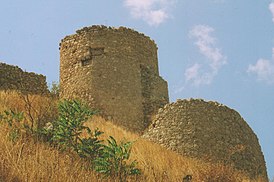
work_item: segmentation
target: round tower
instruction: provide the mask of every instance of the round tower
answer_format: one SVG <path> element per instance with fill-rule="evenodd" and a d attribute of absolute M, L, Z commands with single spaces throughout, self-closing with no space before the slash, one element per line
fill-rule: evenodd
<path fill-rule="evenodd" d="M 207 102 L 201 99 L 191 99 L 189 100 L 179 100 L 175 103 L 167 104 L 163 109 L 159 109 L 159 111 L 151 125 L 145 133 L 143 137 L 160 144 L 183 155 L 191 157 L 199 158 L 203 160 L 218 162 L 234 166 L 236 169 L 245 171 L 251 178 L 263 177 L 267 180 L 267 175 L 264 157 L 256 135 L 240 115 L 238 112 L 223 105 L 212 101 Z"/>
<path fill-rule="evenodd" d="M 76 31 L 76 34 L 65 37 L 60 44 L 60 94 L 62 98 L 79 98 L 87 101 L 90 106 L 99 110 L 101 115 L 113 121 L 113 122 L 130 130 L 140 132 L 144 130 L 150 123 L 150 116 L 159 108 L 168 102 L 167 83 L 159 76 L 157 54 L 157 46 L 150 38 L 133 30 L 124 27 L 116 28 L 101 26 L 92 26 Z"/>

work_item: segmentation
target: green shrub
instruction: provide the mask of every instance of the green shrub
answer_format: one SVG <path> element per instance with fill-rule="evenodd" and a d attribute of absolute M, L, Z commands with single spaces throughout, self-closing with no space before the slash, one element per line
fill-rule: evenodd
<path fill-rule="evenodd" d="M 98 139 L 103 132 L 96 129 L 93 131 L 84 125 L 85 122 L 97 112 L 91 111 L 88 106 L 76 100 L 63 100 L 58 105 L 58 119 L 55 121 L 46 123 L 45 127 L 34 130 L 32 126 L 22 122 L 22 120 L 27 121 L 23 112 L 6 111 L 0 115 L 0 119 L 7 123 L 11 129 L 9 137 L 12 141 L 16 141 L 19 137 L 22 129 L 27 133 L 29 133 L 33 136 L 39 136 L 36 138 L 44 138 L 44 141 L 49 141 L 63 150 L 71 150 L 75 152 L 90 163 L 92 169 L 100 173 L 105 177 L 111 176 L 112 177 L 117 178 L 121 181 L 125 181 L 129 175 L 135 175 L 140 174 L 140 170 L 136 168 L 137 161 L 129 162 L 131 152 L 132 142 L 123 142 L 118 145 L 116 141 L 111 135 L 107 141 L 107 144 L 102 143 L 105 141 Z M 87 135 L 85 138 L 81 136 L 84 131 Z"/>
<path fill-rule="evenodd" d="M 132 142 L 122 142 L 121 144 L 117 144 L 116 140 L 111 136 L 110 136 L 108 140 L 108 144 L 104 146 L 103 155 L 100 157 L 95 159 L 94 163 L 95 167 L 94 165 L 96 171 L 102 174 L 106 177 L 110 176 L 118 178 L 121 181 L 126 181 L 126 178 L 130 175 L 135 175 L 140 174 L 140 170 L 136 167 L 137 162 L 135 161 L 134 161 L 130 163 L 128 161 L 130 157 L 131 152 Z"/>
<path fill-rule="evenodd" d="M 61 102 L 60 102 L 58 106 L 58 110 L 59 114 L 57 121 L 53 122 L 53 131 L 52 141 L 56 143 L 65 149 L 66 148 L 72 148 L 77 151 L 77 146 L 80 140 L 80 136 L 85 129 L 89 134 L 91 134 L 91 130 L 87 127 L 83 125 L 95 112 L 90 110 L 87 106 L 76 100 L 68 101 L 70 100 L 65 100 Z"/>
<path fill-rule="evenodd" d="M 102 132 L 97 129 L 92 133 L 89 134 L 91 135 L 87 138 L 80 138 L 79 141 L 81 141 L 77 144 L 77 148 L 76 151 L 81 158 L 85 158 L 86 159 L 93 165 L 93 160 L 103 155 L 103 146 L 102 142 L 104 142 L 98 138 L 103 132 Z"/>
<path fill-rule="evenodd" d="M 12 110 L 5 110 L 3 114 L 1 115 L 1 119 L 8 124 L 9 127 L 18 127 L 18 123 L 20 123 L 24 118 L 24 113 L 22 112 L 16 112 Z"/>
<path fill-rule="evenodd" d="M 1 115 L 0 120 L 7 124 L 10 129 L 9 134 L 8 132 L 8 137 L 12 142 L 16 142 L 19 138 L 21 135 L 22 130 L 24 130 L 27 132 L 29 132 L 28 127 L 27 125 L 22 123 L 22 121 L 24 118 L 24 113 L 22 112 L 16 112 L 12 110 L 7 111 L 6 109 Z"/>

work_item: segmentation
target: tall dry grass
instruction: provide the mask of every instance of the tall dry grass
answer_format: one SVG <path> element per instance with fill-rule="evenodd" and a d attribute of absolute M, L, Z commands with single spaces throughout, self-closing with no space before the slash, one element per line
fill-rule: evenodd
<path fill-rule="evenodd" d="M 248 181 L 252 181 L 242 172 L 236 170 L 229 166 L 224 166 L 223 164 L 213 163 L 208 163 L 201 160 L 191 158 L 182 156 L 159 145 L 146 140 L 137 135 L 124 130 L 119 127 L 114 125 L 110 122 L 106 121 L 99 117 L 94 117 L 86 124 L 91 128 L 100 128 L 104 133 L 105 140 L 108 136 L 112 136 L 119 141 L 134 141 L 132 152 L 132 158 L 137 160 L 139 164 L 138 166 L 142 171 L 144 176 L 147 181 L 163 181 L 161 182 L 170 181 L 182 181 L 183 177 L 187 175 L 191 175 L 193 180 L 191 181 L 204 182 L 227 182 Z M 252 180 L 255 182 L 266 181 L 262 179 Z"/>
<path fill-rule="evenodd" d="M 78 181 L 96 181 L 98 178 L 94 172 L 88 171 L 83 168 L 84 162 L 80 159 L 70 154 L 62 153 L 46 145 L 32 141 L 20 141 L 16 143 L 9 142 L 4 132 L 1 132 L 0 137 L 0 177 L 0 181 L 28 181 L 32 182 L 41 181 L 69 181 L 73 182 L 77 180 Z"/>
<path fill-rule="evenodd" d="M 44 126 L 46 122 L 49 122 L 55 119 L 57 115 L 57 104 L 58 100 L 54 97 L 49 97 L 38 95 L 27 95 L 13 91 L 0 91 L 0 113 L 4 111 L 5 110 L 12 110 L 16 112 L 24 112 L 24 115 L 26 118 L 25 122 L 29 122 L 25 124 L 27 124 L 36 128 Z"/>
<path fill-rule="evenodd" d="M 118 141 L 134 141 L 131 158 L 132 160 L 136 159 L 138 162 L 138 167 L 142 170 L 142 175 L 129 179 L 129 181 L 176 182 L 182 181 L 183 177 L 187 175 L 192 175 L 192 181 L 203 182 L 213 182 L 217 181 L 224 182 L 251 181 L 242 172 L 235 170 L 231 167 L 220 164 L 208 163 L 200 160 L 184 157 L 166 149 L 156 144 L 143 139 L 138 135 L 128 132 L 97 116 L 95 116 L 85 124 L 91 128 L 98 128 L 105 133 L 101 136 L 105 139 L 109 136 L 113 136 Z M 102 181 L 96 173 L 87 169 L 87 164 L 77 156 L 71 153 L 61 152 L 44 143 L 42 143 L 30 138 L 22 138 L 18 141 L 14 143 L 8 139 L 9 128 L 4 124 L 0 122 L 0 182 L 5 181 L 60 181 Z M 18 111 L 24 111 L 36 119 L 40 119 L 41 122 L 51 121 L 56 115 L 56 99 L 36 95 L 28 96 L 28 102 L 33 106 L 29 107 L 25 97 L 15 92 L 0 92 L 0 113 L 5 110 L 12 108 Z M 254 182 L 267 181 L 262 179 L 255 179 Z M 107 179 L 103 181 L 119 181 L 114 179 Z"/>

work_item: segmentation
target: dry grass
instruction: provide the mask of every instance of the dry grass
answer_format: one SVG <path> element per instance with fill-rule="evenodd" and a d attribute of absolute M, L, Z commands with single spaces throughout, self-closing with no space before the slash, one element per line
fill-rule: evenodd
<path fill-rule="evenodd" d="M 33 125 L 33 127 L 39 127 L 38 125 L 42 126 L 47 122 L 52 121 L 57 115 L 57 100 L 53 98 L 37 95 L 25 95 L 18 93 L 14 91 L 0 91 L 0 113 L 4 111 L 5 110 L 12 110 L 18 112 L 24 112 L 24 115 L 26 118 L 25 122 L 29 122 L 26 124 Z"/>
<path fill-rule="evenodd" d="M 247 181 L 251 181 L 242 172 L 235 170 L 231 167 L 218 164 L 207 163 L 203 161 L 195 159 L 182 156 L 172 151 L 168 150 L 157 144 L 153 143 L 141 138 L 137 135 L 126 131 L 99 117 L 93 117 L 93 119 L 86 124 L 91 128 L 99 128 L 106 133 L 104 133 L 105 138 L 110 135 L 117 139 L 121 141 L 125 140 L 130 141 L 135 141 L 133 147 L 132 154 L 132 158 L 137 160 L 142 171 L 145 177 L 146 181 L 164 181 L 182 181 L 182 178 L 187 175 L 192 175 L 193 179 L 192 181 L 205 182 L 228 182 Z M 257 182 L 264 180 L 259 179 L 253 180 Z"/>
<path fill-rule="evenodd" d="M 217 164 L 206 163 L 200 160 L 184 157 L 155 144 L 141 138 L 137 135 L 126 131 L 95 115 L 86 125 L 92 128 L 98 127 L 100 130 L 105 132 L 103 136 L 105 138 L 111 135 L 119 141 L 125 140 L 128 141 L 135 141 L 132 150 L 132 159 L 138 160 L 138 166 L 142 171 L 142 175 L 128 181 L 144 181 L 171 182 L 182 181 L 182 178 L 187 175 L 192 175 L 193 181 L 202 182 L 213 182 L 217 181 L 224 182 L 250 181 L 244 174 L 229 167 Z M 36 142 L 32 139 L 26 138 L 14 143 L 8 140 L 8 128 L 4 124 L 0 124 L 0 182 L 5 181 L 96 181 L 100 181 L 99 176 L 95 173 L 86 169 L 87 164 L 77 156 L 73 154 L 61 152 L 43 143 Z M 14 92 L 0 92 L 0 113 L 5 110 L 11 108 L 20 111 L 30 112 L 36 119 L 39 118 L 44 122 L 45 117 L 52 119 L 56 115 L 55 106 L 56 100 L 39 96 L 29 96 L 29 100 L 33 106 L 29 109 L 21 95 Z M 257 179 L 253 182 L 266 181 L 261 179 Z M 117 181 L 114 179 L 108 179 L 105 181 Z"/>
<path fill-rule="evenodd" d="M 94 173 L 90 171 L 88 171 L 81 167 L 84 163 L 78 158 L 64 153 L 60 153 L 59 151 L 40 143 L 36 143 L 32 141 L 20 141 L 15 144 L 7 141 L 6 136 L 1 133 L 0 136 L 1 137 L 0 142 L 1 145 L 0 150 L 0 181 L 20 181 L 75 181 L 76 178 L 80 181 L 95 181 L 98 179 Z"/>

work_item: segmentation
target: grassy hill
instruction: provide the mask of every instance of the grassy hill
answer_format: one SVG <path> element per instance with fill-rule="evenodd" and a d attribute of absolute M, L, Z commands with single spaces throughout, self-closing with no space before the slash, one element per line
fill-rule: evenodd
<path fill-rule="evenodd" d="M 14 124 L 10 127 L 3 119 L 3 113 L 0 122 L 0 182 L 17 181 L 63 181 L 67 182 L 72 181 L 119 181 L 119 179 L 111 176 L 105 179 L 99 174 L 89 168 L 89 163 L 72 151 L 62 151 L 28 133 L 25 132 L 21 127 L 27 125 L 35 128 L 43 126 L 48 122 L 52 122 L 57 116 L 57 105 L 58 99 L 54 97 L 45 97 L 37 95 L 23 95 L 14 91 L 6 92 L 2 91 L 0 94 L 0 114 L 7 110 L 12 110 L 18 112 L 24 112 L 25 118 L 24 120 Z M 127 131 L 98 116 L 94 116 L 84 124 L 91 129 L 98 128 L 105 133 L 100 136 L 101 139 L 105 139 L 112 135 L 118 142 L 123 141 L 133 141 L 133 145 L 129 161 L 135 160 L 138 162 L 137 167 L 141 170 L 141 174 L 130 176 L 127 181 L 136 181 L 175 182 L 183 181 L 183 178 L 188 175 L 192 175 L 192 181 L 203 182 L 223 182 L 252 181 L 256 182 L 265 181 L 262 179 L 249 179 L 243 172 L 233 169 L 233 167 L 215 163 L 207 163 L 201 160 L 185 157 L 168 150 L 159 145 L 143 139 L 136 134 Z"/>

